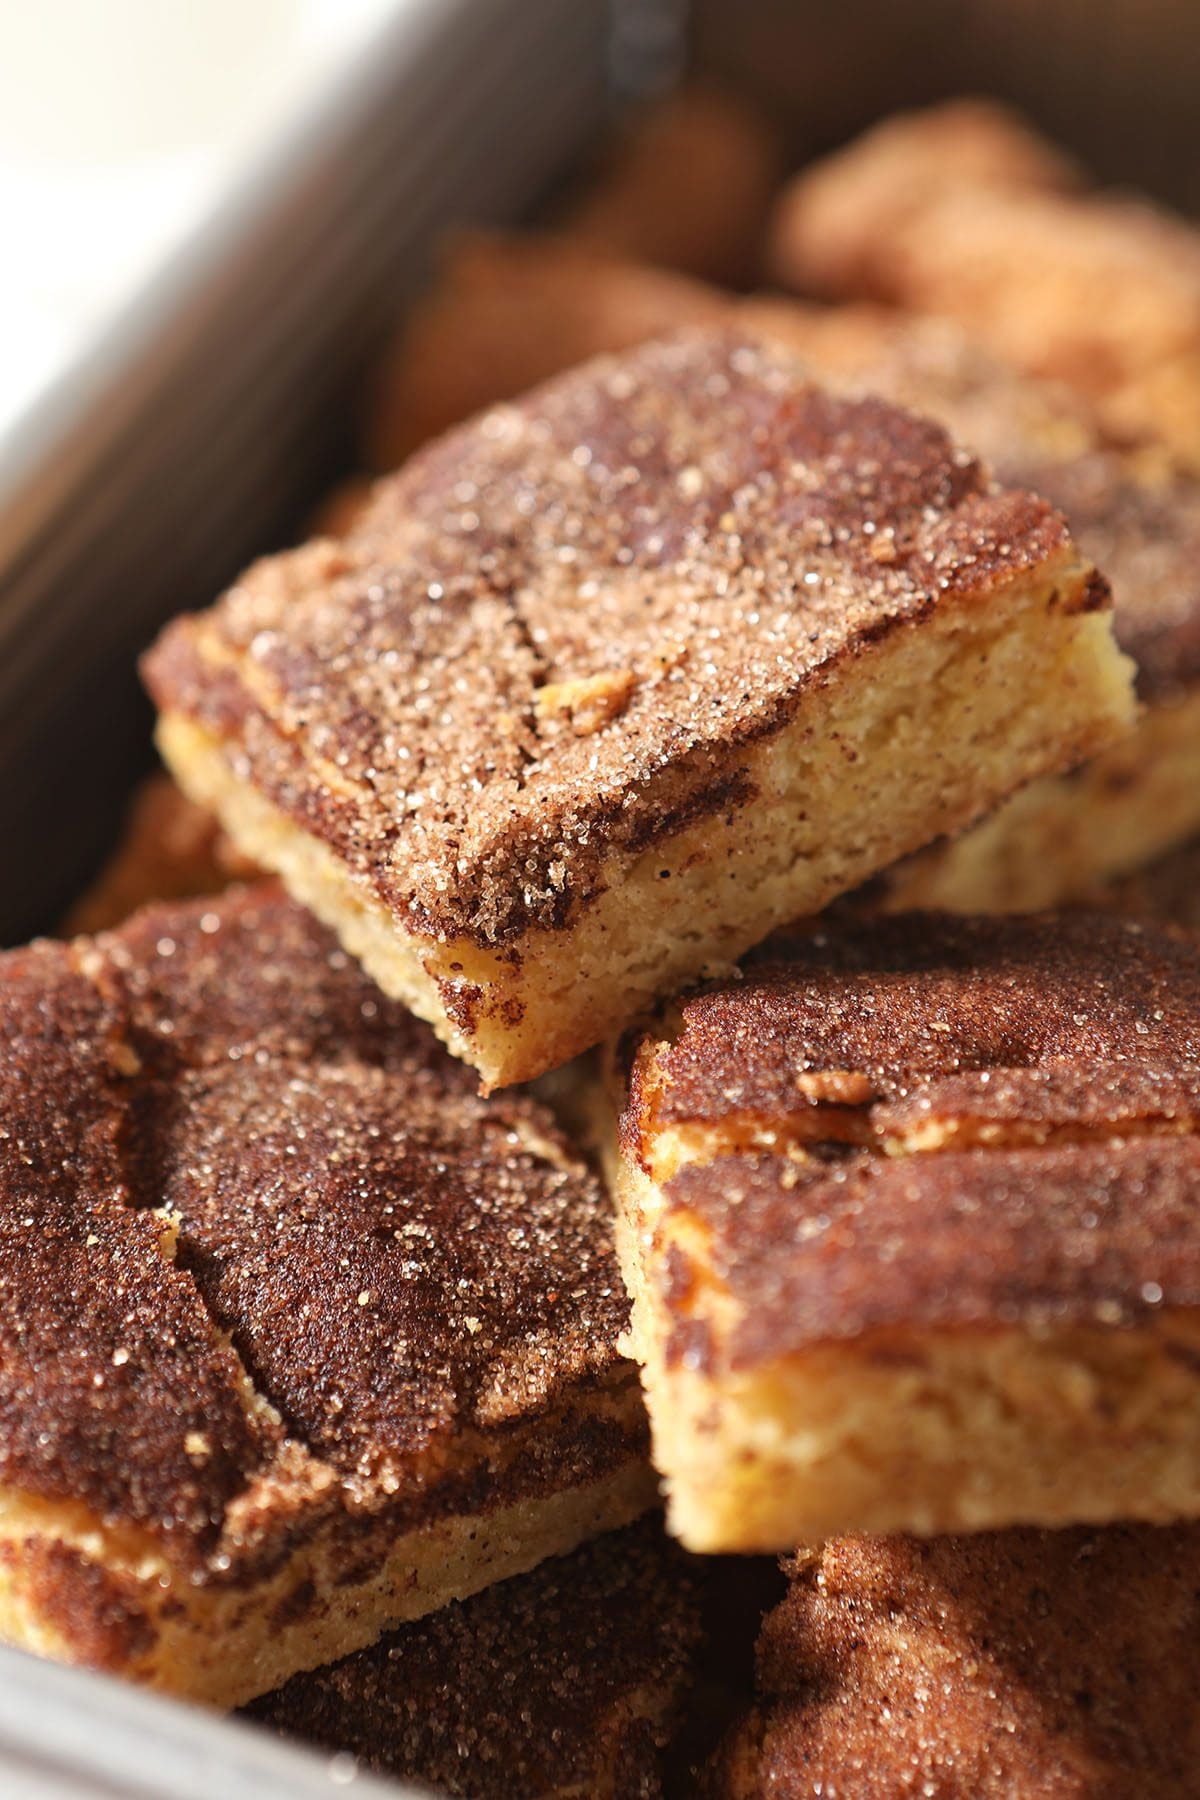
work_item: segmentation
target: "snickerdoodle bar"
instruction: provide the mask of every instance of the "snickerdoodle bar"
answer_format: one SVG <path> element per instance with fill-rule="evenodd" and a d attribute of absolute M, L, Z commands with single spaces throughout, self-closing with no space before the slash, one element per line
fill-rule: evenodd
<path fill-rule="evenodd" d="M 389 1624 L 424 1614 L 632 1519 L 654 1499 L 636 1373 L 615 1348 L 626 1314 L 603 1192 L 534 1101 L 485 1102 L 427 1029 L 382 996 L 312 918 L 270 886 L 193 904 L 147 908 L 115 934 L 16 950 L 0 958 L 0 1017 L 6 1049 L 0 1073 L 0 1638 L 216 1705 L 237 1705 L 304 1669 L 369 1644 Z"/>
<path fill-rule="evenodd" d="M 613 1053 L 610 1077 L 621 1129 L 608 1148 L 621 1218 L 620 1240 L 659 1469 L 666 1479 L 671 1525 L 692 1550 L 778 1549 L 845 1531 L 940 1531 L 1200 1516 L 1200 1026 L 1200 945 L 1150 925 L 1085 914 L 1002 920 L 914 914 L 830 922 L 768 944 L 739 979 L 710 984 L 672 1006 Z"/>
<path fill-rule="evenodd" d="M 1129 726 L 1130 670 L 1112 640 L 1107 586 L 1046 501 L 1000 489 L 939 427 L 878 400 L 831 394 L 813 383 L 791 351 L 718 330 L 683 335 L 589 364 L 439 440 L 378 489 L 368 514 L 342 542 L 320 541 L 255 566 L 211 612 L 175 622 L 145 661 L 163 752 L 186 791 L 213 809 L 239 849 L 280 874 L 386 989 L 418 1012 L 493 1087 L 534 1077 L 625 1025 L 643 1005 L 942 834 L 962 828 L 1036 774 L 1078 763 Z"/>

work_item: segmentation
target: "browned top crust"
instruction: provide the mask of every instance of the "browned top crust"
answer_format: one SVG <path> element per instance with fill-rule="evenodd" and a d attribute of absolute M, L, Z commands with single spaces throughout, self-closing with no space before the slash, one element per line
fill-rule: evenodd
<path fill-rule="evenodd" d="M 1194 1663 L 1200 1636 L 1200 1530 L 1183 1526 L 998 1532 L 963 1538 L 840 1538 L 793 1562 L 790 1594 L 765 1622 L 759 1648 L 760 1706 L 725 1749 L 705 1791 L 734 1800 L 770 1795 L 964 1800 L 1120 1800 L 1137 1793 L 1182 1800 L 1195 1794 L 1200 1750 L 1200 1718 L 1194 1698 Z"/>
<path fill-rule="evenodd" d="M 1200 953 L 1193 942 L 1165 930 L 1083 913 L 1035 918 L 973 918 L 918 914 L 837 923 L 770 939 L 736 982 L 713 983 L 681 1001 L 668 1045 L 636 1068 L 630 1117 L 643 1133 L 667 1123 L 722 1123 L 751 1117 L 777 1129 L 793 1119 L 806 1138 L 868 1142 L 925 1124 L 951 1128 L 987 1121 L 1003 1129 L 1191 1122 L 1200 1103 Z"/>
<path fill-rule="evenodd" d="M 1028 374 L 987 347 L 950 319 L 867 304 L 828 306 L 768 295 L 749 297 L 738 304 L 737 318 L 745 325 L 788 344 L 809 361 L 822 377 L 881 394 L 901 406 L 938 418 L 957 440 L 972 447 L 994 467 L 1034 460 L 1049 462 L 1087 453 L 1102 440 L 1094 410 L 1066 384 Z"/>
<path fill-rule="evenodd" d="M 1063 511 L 1082 550 L 1104 571 L 1114 590 L 1116 638 L 1137 664 L 1140 697 L 1159 701 L 1200 681 L 1200 481 L 1162 466 L 1164 459 L 1102 441 L 1093 411 L 1064 385 L 1028 375 L 990 353 L 949 320 L 860 306 L 821 309 L 787 301 L 756 300 L 742 306 L 743 321 L 792 345 L 826 378 L 838 378 L 940 420 L 958 441 L 977 450 L 1006 484 L 1042 493 Z"/>
<path fill-rule="evenodd" d="M 187 906 L 148 909 L 115 935 L 11 953 L 0 960 L 0 1003 L 6 1036 L 0 1140 L 0 1471 L 7 1486 L 51 1500 L 82 1501 L 105 1521 L 176 1534 L 173 1555 L 203 1556 L 254 1479 L 304 1453 L 333 1468 L 363 1504 L 414 1510 L 439 1500 L 438 1483 L 472 1476 L 480 1432 L 502 1433 L 625 1374 L 613 1345 L 626 1317 L 603 1196 L 541 1107 L 523 1097 L 487 1104 L 427 1030 L 381 996 L 313 920 L 269 886 Z M 568 1478 L 562 1469 L 526 1467 L 524 1492 Z"/>
<path fill-rule="evenodd" d="M 697 1566 L 651 1520 L 612 1534 L 389 1635 L 373 1648 L 292 1681 L 251 1708 L 252 1715 L 285 1732 L 355 1756 L 372 1769 L 482 1800 L 572 1792 L 612 1795 L 614 1800 L 661 1794 L 660 1754 L 680 1709 L 683 1684 L 700 1636 Z"/>
<path fill-rule="evenodd" d="M 175 623 L 147 659 L 146 677 L 160 707 L 195 715 L 244 761 L 252 782 L 334 850 L 411 928 L 498 944 L 537 926 L 559 926 L 598 892 L 607 853 L 644 846 L 730 799 L 730 753 L 785 724 L 832 668 L 889 631 L 947 606 L 980 605 L 1013 579 L 1064 577 L 1067 605 L 1103 605 L 1104 584 L 1084 579 L 1059 515 L 1027 494 L 990 492 L 977 462 L 957 451 L 941 429 L 876 400 L 835 397 L 808 382 L 791 352 L 714 330 L 652 343 L 619 359 L 600 359 L 434 443 L 381 488 L 365 521 L 344 544 L 318 543 L 256 566 L 211 613 Z M 615 701 L 583 718 L 553 702 L 569 682 L 598 680 Z"/>
<path fill-rule="evenodd" d="M 118 930 L 99 937 L 87 965 L 117 1006 L 144 1074 L 172 1077 L 214 1065 L 219 1071 L 247 1063 L 269 1071 L 281 1065 L 372 1064 L 427 1083 L 447 1096 L 473 1092 L 469 1072 L 445 1053 L 430 1031 L 400 1004 L 385 997 L 305 910 L 288 902 L 275 883 L 263 883 L 208 902 L 142 908 Z"/>
<path fill-rule="evenodd" d="M 1195 1231 L 1195 1197 L 1200 1179 L 1200 1144 L 1192 1137 L 1153 1137 L 1020 1149 L 981 1149 L 890 1158 L 855 1152 L 801 1166 L 784 1156 L 742 1154 L 684 1166 L 666 1186 L 667 1202 L 705 1227 L 704 1269 L 736 1303 L 736 1321 L 718 1343 L 706 1324 L 687 1318 L 693 1273 L 680 1251 L 672 1258 L 668 1287 L 683 1316 L 668 1342 L 668 1360 L 694 1367 L 748 1367 L 834 1342 L 874 1337 L 883 1348 L 926 1330 L 1141 1325 L 1171 1333 L 1172 1312 L 1200 1307 L 1200 1254 Z"/>
<path fill-rule="evenodd" d="M 82 971 L 76 948 L 46 943 L 0 958 L 0 1024 L 6 1051 L 0 1062 L 0 1484 L 49 1497 L 78 1500 L 98 1514 L 211 1542 L 214 1521 L 275 1448 L 279 1435 L 268 1419 L 246 1414 L 238 1361 L 222 1342 L 193 1283 L 162 1254 L 162 1220 L 132 1209 L 125 1171 L 121 1094 L 127 1060 L 120 1015 Z M 193 1458 L 187 1447 L 199 1436 L 211 1449 Z"/>
<path fill-rule="evenodd" d="M 1194 1196 L 1200 1175 L 1200 947 L 1182 935 L 1101 916 L 976 919 L 911 914 L 875 921 L 843 921 L 770 941 L 739 981 L 713 984 L 678 1003 L 662 1036 L 648 1031 L 635 1048 L 624 1141 L 660 1184 L 664 1203 L 659 1281 L 675 1323 L 667 1355 L 699 1365 L 747 1366 L 837 1340 L 936 1328 L 1148 1324 L 1169 1333 L 1173 1310 L 1200 1307 L 1200 1254 L 1194 1229 Z M 713 1282 L 730 1304 L 706 1318 Z"/>

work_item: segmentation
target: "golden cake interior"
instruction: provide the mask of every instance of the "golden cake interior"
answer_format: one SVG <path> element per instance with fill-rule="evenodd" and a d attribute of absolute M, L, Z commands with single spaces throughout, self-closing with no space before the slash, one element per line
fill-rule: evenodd
<path fill-rule="evenodd" d="M 1023 913 L 1090 899 L 1108 882 L 1136 881 L 1136 871 L 1165 859 L 1193 838 L 1200 823 L 1200 691 L 1145 706 L 1134 732 L 1075 771 L 1030 783 L 988 817 L 956 839 L 917 853 L 886 875 L 879 898 L 891 910 L 944 909 L 962 913 L 995 912 Z"/>
<path fill-rule="evenodd" d="M 1006 922 L 914 915 L 833 925 L 768 946 L 737 983 L 711 983 L 643 1033 L 632 1052 L 620 1134 L 607 1148 L 619 1208 L 621 1257 L 634 1302 L 632 1346 L 643 1366 L 657 1465 L 666 1478 L 671 1526 L 693 1550 L 770 1549 L 850 1530 L 940 1532 L 1014 1524 L 1186 1517 L 1200 1511 L 1200 1398 L 1194 1363 L 1200 1328 L 1190 1197 L 1200 1170 L 1197 951 L 1185 939 L 1089 914 Z M 617 1056 L 610 1077 L 620 1088 L 627 1066 Z"/>
<path fill-rule="evenodd" d="M 642 1512 L 653 1500 L 637 1354 L 676 1534 L 698 1551 L 791 1548 L 791 1591 L 760 1640 L 758 1705 L 707 1772 L 711 1795 L 953 1781 L 965 1793 L 1192 1792 L 1195 1527 L 993 1531 L 995 1525 L 1200 1515 L 1200 1263 L 1190 1241 L 1200 1166 L 1197 952 L 1147 924 L 917 919 L 802 926 L 736 970 L 754 944 L 872 877 L 888 910 L 1021 911 L 1089 896 L 1118 915 L 1194 923 L 1200 796 L 1200 237 L 1181 220 L 1095 191 L 1068 158 L 997 106 L 970 101 L 895 120 L 798 180 L 778 209 L 769 255 L 787 284 L 932 315 L 739 299 L 704 282 L 754 275 L 778 148 L 760 117 L 696 88 L 650 112 L 551 238 L 464 237 L 398 343 L 374 408 L 366 460 L 382 468 L 463 417 L 595 352 L 626 352 L 468 426 L 376 491 L 355 482 L 311 526 L 328 540 L 258 566 L 212 614 L 176 625 L 148 663 L 168 777 L 141 795 L 120 854 L 68 923 L 99 932 L 151 894 L 214 893 L 262 865 L 315 917 L 272 888 L 144 914 L 114 935 L 0 957 L 0 1414 L 0 1639 L 227 1707 L 393 1774 L 486 1794 L 654 1794 L 700 1641 L 697 1568 Z M 538 1075 L 609 1038 L 604 1129 L 630 1325 L 601 1190 L 535 1099 L 476 1096 Z M 630 1020 L 697 977 L 716 978 L 617 1043 Z M 698 333 L 627 354 L 679 324 Z M 796 355 L 843 391 L 813 390 Z"/>
<path fill-rule="evenodd" d="M 1021 373 L 948 320 L 866 306 L 821 309 L 778 300 L 754 300 L 742 305 L 743 320 L 790 343 L 826 376 L 938 418 L 956 438 L 980 451 L 1004 482 L 1041 492 L 1063 511 L 1082 550 L 1102 568 L 1113 589 L 1116 640 L 1137 664 L 1142 713 L 1133 732 L 1082 768 L 1031 783 L 977 826 L 951 843 L 931 847 L 889 874 L 883 888 L 887 904 L 897 910 L 926 907 L 963 911 L 1032 911 L 1086 897 L 1095 884 L 1136 869 L 1200 830 L 1200 480 L 1173 468 L 1160 449 L 1141 443 L 1122 447 L 1105 440 L 1089 407 L 1065 385 Z"/>
<path fill-rule="evenodd" d="M 1103 570 L 1114 590 L 1116 638 L 1139 665 L 1139 693 L 1146 710 L 1135 734 L 1068 779 L 1044 778 L 990 815 L 985 825 L 899 869 L 887 885 L 891 905 L 1022 912 L 1078 899 L 1096 882 L 1124 874 L 1182 841 L 1200 826 L 1200 712 L 1194 704 L 1200 640 L 1200 483 L 1142 435 L 1123 445 L 1104 432 L 1092 406 L 1066 383 L 1026 373 L 947 318 L 859 304 L 827 308 L 761 295 L 746 300 L 639 265 L 601 258 L 569 238 L 491 238 L 456 245 L 398 347 L 378 400 L 382 430 L 403 421 L 407 449 L 466 415 L 597 350 L 619 349 L 661 330 L 724 316 L 794 347 L 819 374 L 936 418 L 985 457 L 1006 484 L 1034 488 L 1062 508 L 1083 551 Z M 537 308 L 537 328 L 514 334 L 510 315 Z"/>
<path fill-rule="evenodd" d="M 641 265 L 604 259 L 567 237 L 469 236 L 452 246 L 429 293 L 411 315 L 379 397 L 380 414 L 403 424 L 409 448 L 471 412 L 598 349 L 616 349 L 664 328 L 724 315 L 793 346 L 820 375 L 938 418 L 956 439 L 977 449 L 1006 482 L 1043 492 L 1067 514 L 1080 547 L 1105 573 L 1113 589 L 1116 640 L 1138 662 L 1142 714 L 1133 732 L 1078 771 L 1035 781 L 951 844 L 941 842 L 889 873 L 881 895 L 893 908 L 1026 911 L 1087 897 L 1096 884 L 1136 869 L 1200 829 L 1200 710 L 1195 703 L 1200 607 L 1200 483 L 1171 470 L 1160 451 L 1143 444 L 1121 449 L 1102 437 L 1092 410 L 1065 385 L 1022 373 L 947 320 L 861 305 L 822 309 L 786 299 L 738 299 Z M 147 785 L 112 863 L 70 918 L 75 930 L 110 926 L 147 899 L 219 888 L 233 849 L 208 815 L 162 782 Z M 343 536 L 370 502 L 359 482 L 348 513 L 341 497 L 312 529 Z M 536 309 L 537 326 L 516 334 L 511 319 Z M 619 680 L 608 691 L 609 706 L 623 694 Z"/>

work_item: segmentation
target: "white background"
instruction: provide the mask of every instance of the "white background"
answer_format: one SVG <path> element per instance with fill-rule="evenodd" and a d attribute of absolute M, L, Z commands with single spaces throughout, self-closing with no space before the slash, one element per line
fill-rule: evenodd
<path fill-rule="evenodd" d="M 236 189 L 246 173 L 407 0 L 4 0 L 0 7 L 0 442 L 9 433 Z"/>

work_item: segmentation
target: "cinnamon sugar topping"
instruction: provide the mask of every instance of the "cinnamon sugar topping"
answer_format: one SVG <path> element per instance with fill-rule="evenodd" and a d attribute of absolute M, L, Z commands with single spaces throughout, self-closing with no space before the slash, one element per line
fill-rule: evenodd
<path fill-rule="evenodd" d="M 172 625 L 145 664 L 159 706 L 192 715 L 229 745 L 261 792 L 320 838 L 411 927 L 500 943 L 534 926 L 561 926 L 598 891 L 607 852 L 646 845 L 687 818 L 728 803 L 729 758 L 738 746 L 781 728 L 837 661 L 940 606 L 981 604 L 999 586 L 1065 556 L 1074 571 L 1062 604 L 1103 605 L 1103 583 L 1082 581 L 1060 517 L 1040 499 L 990 490 L 984 471 L 937 427 L 876 399 L 835 397 L 810 382 L 793 354 L 725 331 L 686 334 L 587 365 L 433 443 L 386 483 L 348 541 L 310 546 L 254 567 L 211 613 Z"/>
<path fill-rule="evenodd" d="M 614 1346 L 627 1312 L 611 1250 L 606 1201 L 543 1109 L 524 1097 L 488 1104 L 425 1028 L 381 996 L 311 918 L 268 886 L 186 906 L 149 908 L 110 936 L 14 952 L 0 959 L 0 1004 L 6 1040 L 0 1157 L 0 1475 L 9 1487 L 48 1499 L 82 1501 L 102 1520 L 171 1535 L 177 1557 L 205 1558 L 254 1484 L 270 1476 L 280 1502 L 291 1467 L 303 1487 L 324 1469 L 373 1509 L 387 1503 L 399 1518 L 485 1501 L 494 1481 L 479 1444 L 530 1419 L 546 1419 L 546 1456 L 513 1468 L 522 1493 L 589 1476 L 632 1452 L 625 1427 L 571 1416 L 586 1394 L 629 1379 Z"/>

